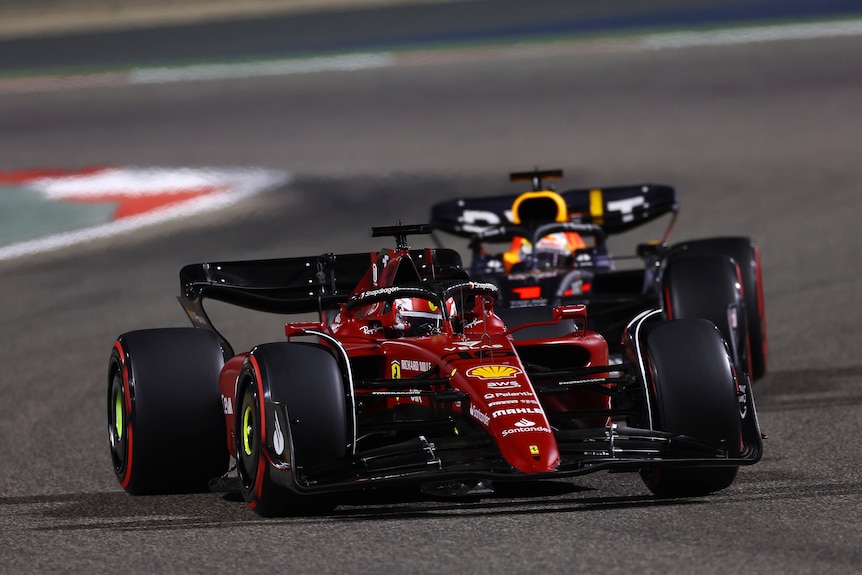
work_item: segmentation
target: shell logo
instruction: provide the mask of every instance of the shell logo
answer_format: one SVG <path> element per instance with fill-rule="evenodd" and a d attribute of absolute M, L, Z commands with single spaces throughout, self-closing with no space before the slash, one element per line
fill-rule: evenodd
<path fill-rule="evenodd" d="M 505 365 L 484 365 L 480 366 L 474 367 L 466 371 L 467 376 L 483 379 L 511 378 L 523 373 L 521 369 L 516 367 Z"/>

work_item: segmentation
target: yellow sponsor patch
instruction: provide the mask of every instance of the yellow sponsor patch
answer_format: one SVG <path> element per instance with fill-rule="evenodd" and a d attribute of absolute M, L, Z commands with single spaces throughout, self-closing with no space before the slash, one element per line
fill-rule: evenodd
<path fill-rule="evenodd" d="M 484 365 L 480 366 L 474 367 L 466 371 L 466 375 L 482 379 L 512 378 L 522 373 L 521 369 L 513 366 L 503 365 Z"/>
<path fill-rule="evenodd" d="M 593 223 L 599 225 L 603 224 L 603 211 L 604 213 L 603 194 L 601 189 L 590 190 L 590 214 L 592 217 Z"/>

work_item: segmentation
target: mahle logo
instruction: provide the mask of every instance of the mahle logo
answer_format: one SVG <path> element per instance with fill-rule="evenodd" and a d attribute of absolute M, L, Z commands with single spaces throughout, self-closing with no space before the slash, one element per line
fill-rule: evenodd
<path fill-rule="evenodd" d="M 484 380 L 488 379 L 509 378 L 515 377 L 523 372 L 522 370 L 514 366 L 502 365 L 484 365 L 471 368 L 466 371 L 466 375 Z"/>

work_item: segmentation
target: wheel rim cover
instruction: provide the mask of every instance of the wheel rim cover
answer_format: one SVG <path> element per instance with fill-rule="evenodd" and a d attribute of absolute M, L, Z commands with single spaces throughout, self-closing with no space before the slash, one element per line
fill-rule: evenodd
<path fill-rule="evenodd" d="M 243 447 L 246 455 L 250 457 L 253 453 L 253 439 L 254 435 L 253 424 L 253 411 L 251 405 L 246 405 L 243 411 Z"/>
<path fill-rule="evenodd" d="M 114 411 L 114 429 L 117 439 L 121 441 L 123 437 L 124 419 L 124 410 L 122 392 L 115 392 Z"/>

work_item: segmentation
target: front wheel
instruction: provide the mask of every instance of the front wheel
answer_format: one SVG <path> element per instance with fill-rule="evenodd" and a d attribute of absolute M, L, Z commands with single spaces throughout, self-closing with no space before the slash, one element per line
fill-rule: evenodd
<path fill-rule="evenodd" d="M 685 435 L 726 452 L 728 457 L 739 457 L 741 448 L 741 421 L 737 386 L 730 359 L 721 336 L 715 326 L 709 321 L 700 319 L 681 319 L 654 324 L 648 328 L 645 343 L 646 355 L 653 392 L 651 399 L 653 403 L 652 423 L 655 429 L 677 435 Z M 692 496 L 705 495 L 728 487 L 735 479 L 738 466 L 715 466 L 711 467 L 658 467 L 641 470 L 641 476 L 647 486 L 654 494 L 665 497 Z"/>
<path fill-rule="evenodd" d="M 292 494 L 282 487 L 275 484 L 270 476 L 270 469 L 264 453 L 265 441 L 261 435 L 265 432 L 264 423 L 263 406 L 256 381 L 248 380 L 241 391 L 240 409 L 236 414 L 236 450 L 237 468 L 241 484 L 241 490 L 245 501 L 257 514 L 266 517 L 288 515 L 291 509 Z"/>
<path fill-rule="evenodd" d="M 348 442 L 345 390 L 339 365 L 332 354 L 324 347 L 313 344 L 288 342 L 264 344 L 256 347 L 249 355 L 241 372 L 235 424 L 237 470 L 244 500 L 260 516 L 310 515 L 325 513 L 335 508 L 336 502 L 332 495 L 308 493 L 307 473 L 317 465 L 329 463 L 345 456 Z"/>

